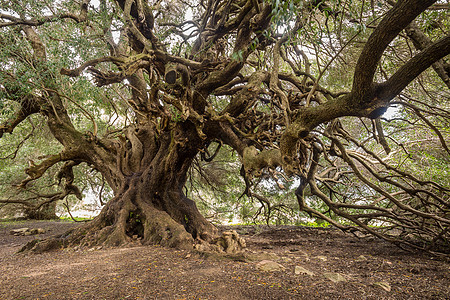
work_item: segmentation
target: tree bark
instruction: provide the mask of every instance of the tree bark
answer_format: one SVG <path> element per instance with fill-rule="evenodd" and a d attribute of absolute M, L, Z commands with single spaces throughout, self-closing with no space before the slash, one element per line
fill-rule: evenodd
<path fill-rule="evenodd" d="M 234 232 L 225 232 L 219 235 L 218 229 L 203 217 L 192 200 L 186 197 L 182 189 L 185 185 L 187 172 L 193 159 L 197 153 L 202 140 L 197 136 L 195 126 L 188 122 L 178 123 L 177 127 L 167 132 L 163 132 L 156 140 L 154 133 L 155 127 L 132 131 L 135 139 L 132 143 L 131 132 L 121 147 L 127 147 L 127 152 L 115 151 L 117 155 L 116 164 L 107 165 L 111 159 L 95 159 L 96 154 L 91 155 L 97 163 L 103 163 L 103 170 L 109 169 L 104 175 L 109 178 L 111 186 L 116 186 L 115 195 L 107 204 L 94 220 L 70 232 L 62 238 L 58 238 L 52 243 L 48 242 L 28 245 L 23 250 L 30 249 L 40 252 L 54 247 L 79 245 L 88 247 L 101 246 L 118 246 L 133 243 L 137 243 L 145 245 L 152 244 L 185 249 L 207 250 L 230 253 L 238 252 L 245 246 L 245 242 Z M 136 163 L 136 151 L 140 152 L 138 157 L 140 163 Z M 153 140 L 153 146 L 143 148 L 142 145 L 150 144 Z M 139 130 L 150 134 L 139 134 Z"/>

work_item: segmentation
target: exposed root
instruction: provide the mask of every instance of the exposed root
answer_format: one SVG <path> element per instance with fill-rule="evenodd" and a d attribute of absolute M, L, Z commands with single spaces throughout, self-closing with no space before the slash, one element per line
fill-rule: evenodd
<path fill-rule="evenodd" d="M 29 242 L 18 251 L 19 253 L 26 252 L 32 252 L 37 254 L 50 251 L 55 250 L 61 249 L 63 246 L 63 240 L 59 238 L 48 238 L 50 239 L 42 240 L 36 239 L 30 242 Z"/>
<path fill-rule="evenodd" d="M 198 242 L 194 248 L 199 251 L 203 252 L 206 251 L 210 251 L 222 253 L 231 254 L 242 252 L 242 251 L 246 246 L 245 240 L 239 236 L 236 231 L 232 230 L 233 231 L 227 231 L 223 232 L 221 236 L 216 238 L 211 242 L 209 243 L 202 240 L 198 240 Z"/>
<path fill-rule="evenodd" d="M 208 241 L 198 238 L 194 240 L 192 236 L 185 230 L 183 226 L 175 222 L 167 215 L 164 217 L 145 221 L 144 226 L 143 236 L 135 235 L 130 236 L 119 229 L 119 227 L 109 226 L 96 230 L 95 224 L 87 224 L 76 229 L 72 230 L 64 235 L 50 238 L 45 240 L 34 240 L 26 244 L 19 252 L 40 253 L 56 250 L 68 247 L 92 248 L 96 246 L 99 247 L 112 247 L 128 245 L 148 245 L 157 244 L 163 246 L 187 250 L 194 249 L 201 252 L 211 252 L 227 254 L 232 254 L 241 253 L 246 246 L 245 240 L 239 236 L 236 231 L 226 231 L 220 236 Z"/>
<path fill-rule="evenodd" d="M 96 247 L 113 247 L 131 245 L 149 245 L 156 244 L 167 247 L 189 250 L 193 249 L 204 251 L 231 254 L 241 252 L 245 245 L 245 241 L 234 231 L 226 231 L 219 235 L 217 228 L 198 215 L 193 214 L 189 216 L 185 215 L 185 224 L 181 224 L 166 212 L 158 209 L 142 200 L 138 205 L 129 200 L 122 199 L 105 207 L 101 214 L 92 221 L 74 229 L 62 236 L 52 238 L 42 241 L 34 241 L 26 245 L 22 250 L 37 253 L 67 247 L 91 248 Z"/>
<path fill-rule="evenodd" d="M 149 206 L 150 207 L 146 207 L 147 213 L 151 213 L 151 218 L 147 217 L 144 222 L 144 234 L 142 242 L 144 244 L 161 244 L 159 245 L 183 249 L 192 249 L 194 242 L 192 235 L 187 232 L 184 227 L 173 220 L 166 212 L 160 211 Z"/>

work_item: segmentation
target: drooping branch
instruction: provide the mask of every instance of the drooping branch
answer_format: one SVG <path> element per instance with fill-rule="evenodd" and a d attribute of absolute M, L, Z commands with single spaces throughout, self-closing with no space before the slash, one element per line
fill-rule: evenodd
<path fill-rule="evenodd" d="M 85 22 L 87 19 L 88 5 L 89 7 L 90 0 L 84 0 L 81 2 L 81 6 L 79 14 L 76 14 L 68 12 L 49 16 L 44 16 L 37 18 L 26 19 L 24 18 L 18 18 L 14 16 L 3 13 L 0 13 L 0 19 L 8 20 L 10 22 L 4 22 L 0 23 L 0 28 L 5 27 L 17 25 L 24 25 L 36 27 L 47 23 L 53 22 L 64 19 L 71 19 L 78 23 Z"/>
<path fill-rule="evenodd" d="M 379 142 L 383 147 L 387 155 L 388 154 L 392 151 L 391 150 L 385 136 L 380 118 L 376 118 L 374 122 L 375 122 L 375 127 L 377 134 L 377 138 Z"/>
<path fill-rule="evenodd" d="M 62 200 L 69 195 L 75 195 L 78 199 L 82 200 L 82 195 L 79 189 L 74 183 L 74 176 L 72 168 L 80 163 L 80 161 L 71 161 L 66 162 L 61 168 L 56 177 L 57 177 L 60 185 L 63 179 L 64 179 L 63 191 L 48 193 L 36 192 L 25 189 L 26 182 L 30 180 L 30 178 L 28 178 L 21 183 L 18 187 L 23 189 L 24 192 L 28 192 L 33 194 L 33 196 L 22 199 L 0 199 L 0 203 L 11 204 L 19 204 L 25 207 L 27 211 L 37 211 L 44 206 L 57 201 Z M 35 165 L 34 162 L 30 162 L 31 166 L 27 170 L 29 177 L 42 175 L 50 165 L 56 163 L 57 159 L 53 157 L 51 157 L 39 165 Z"/>
<path fill-rule="evenodd" d="M 56 155 L 53 155 L 47 158 L 40 163 L 36 165 L 34 162 L 30 162 L 30 165 L 25 171 L 28 177 L 20 183 L 19 187 L 21 188 L 25 187 L 28 182 L 35 180 L 41 177 L 47 170 L 49 168 L 59 162 L 64 161 L 71 160 L 77 158 L 78 154 L 77 152 L 68 151 L 64 151 Z"/>
<path fill-rule="evenodd" d="M 0 139 L 4 133 L 12 133 L 15 128 L 24 120 L 29 116 L 36 113 L 40 112 L 40 106 L 38 103 L 38 97 L 32 95 L 28 95 L 24 97 L 19 101 L 21 107 L 16 113 L 14 117 L 6 121 L 2 124 L 0 124 Z"/>
<path fill-rule="evenodd" d="M 372 87 L 374 75 L 380 60 L 385 50 L 391 41 L 410 23 L 421 13 L 437 0 L 402 0 L 397 2 L 395 6 L 390 10 L 387 13 L 367 40 L 361 53 L 355 68 L 353 85 L 352 90 L 357 103 L 362 104 L 371 101 L 370 91 Z"/>
<path fill-rule="evenodd" d="M 281 149 L 283 157 L 283 166 L 288 169 L 292 162 L 291 159 L 294 155 L 298 139 L 306 137 L 311 130 L 320 124 L 344 116 L 362 116 L 375 119 L 385 112 L 387 103 L 398 94 L 414 79 L 427 68 L 450 52 L 450 37 L 448 36 L 429 46 L 406 63 L 383 84 L 375 85 L 373 79 L 378 62 L 389 43 L 397 35 L 422 11 L 434 1 L 429 3 L 417 1 L 399 1 L 395 7 L 389 11 L 369 38 L 360 56 L 355 69 L 353 87 L 351 93 L 328 101 L 316 107 L 302 107 L 292 113 L 292 123 L 284 132 L 281 141 Z M 405 5 L 408 6 L 406 13 L 404 11 Z"/>
<path fill-rule="evenodd" d="M 54 193 L 44 194 L 38 193 L 31 197 L 30 197 L 23 199 L 0 199 L 0 203 L 9 204 L 19 204 L 31 210 L 37 210 L 41 208 L 43 206 L 52 202 L 64 199 L 67 195 L 67 193 L 65 192 L 56 192 Z M 46 199 L 36 204 L 35 203 L 33 203 L 41 199 Z"/>
<path fill-rule="evenodd" d="M 287 18 L 310 17 L 311 22 L 317 22 L 317 36 L 300 31 L 288 36 L 278 23 L 275 8 L 268 2 L 252 0 L 235 1 L 221 0 L 204 1 L 193 9 L 195 17 L 202 16 L 199 20 L 185 21 L 186 14 L 178 7 L 172 9 L 177 2 L 159 2 L 153 6 L 142 0 L 116 0 L 118 7 L 111 7 L 103 0 L 99 12 L 105 13 L 101 19 L 94 19 L 83 29 L 71 22 L 69 29 L 84 36 L 78 38 L 97 42 L 88 52 L 61 63 L 80 66 L 72 70 L 62 69 L 61 74 L 73 77 L 60 80 L 49 68 L 56 52 L 54 46 L 73 43 L 71 31 L 68 40 L 55 36 L 47 46 L 38 37 L 48 29 L 45 25 L 34 31 L 34 26 L 23 27 L 35 58 L 27 58 L 29 64 L 38 66 L 44 80 L 32 83 L 37 95 L 42 96 L 41 113 L 47 118 L 50 130 L 64 147 L 63 152 L 74 151 L 72 158 L 51 157 L 28 170 L 28 181 L 38 178 L 53 164 L 65 162 L 59 175 L 65 191 L 76 195 L 72 167 L 83 161 L 102 173 L 115 195 L 97 219 L 84 229 L 89 233 L 74 235 L 74 242 L 116 245 L 129 242 L 137 235 L 143 243 L 157 242 L 166 245 L 191 245 L 201 240 L 210 242 L 215 233 L 199 215 L 194 203 L 183 194 L 187 170 L 200 152 L 207 161 L 221 156 L 218 149 L 210 156 L 207 150 L 211 143 L 218 142 L 234 149 L 242 158 L 244 179 L 248 189 L 250 175 L 275 178 L 282 172 L 278 166 L 282 164 L 286 173 L 300 176 L 301 180 L 297 195 L 301 210 L 313 217 L 321 218 L 343 230 L 369 232 L 376 235 L 389 229 L 371 227 L 376 222 L 383 222 L 405 234 L 416 232 L 430 234 L 438 245 L 447 237 L 442 206 L 447 208 L 448 194 L 445 185 L 419 179 L 388 163 L 401 154 L 395 149 L 385 158 L 373 138 L 388 152 L 388 142 L 398 142 L 391 135 L 392 123 L 381 123 L 379 118 L 389 101 L 388 89 L 404 84 L 403 80 L 412 80 L 437 56 L 424 48 L 406 65 L 419 68 L 392 85 L 373 83 L 377 65 L 389 66 L 392 57 L 404 61 L 403 53 L 389 45 L 408 24 L 433 1 L 400 0 L 376 28 L 378 16 L 387 6 L 382 6 L 369 16 L 368 2 L 362 2 L 358 25 L 374 17 L 368 28 L 375 30 L 361 56 L 355 75 L 355 88 L 350 92 L 335 92 L 336 82 L 348 85 L 346 76 L 339 77 L 335 72 L 347 72 L 339 64 L 353 58 L 359 46 L 355 39 L 364 33 L 360 30 L 346 43 L 345 38 L 353 32 L 342 27 L 335 32 L 328 22 L 342 23 L 351 15 L 336 11 L 322 1 L 308 1 L 306 8 L 287 13 Z M 376 126 L 354 140 L 340 131 L 337 118 L 347 116 L 370 117 Z M 88 69 L 102 90 L 90 99 L 94 85 L 68 99 L 64 90 L 87 83 L 80 75 Z M 284 207 L 284 203 L 277 204 L 267 197 L 252 195 L 262 204 L 257 213 Z M 77 117 L 87 117 L 96 125 L 94 134 L 77 132 L 76 127 L 88 125 Z M 317 197 L 325 206 L 312 208 L 308 197 Z M 116 46 L 112 32 L 121 26 L 120 41 Z M 317 65 L 308 63 L 308 55 L 316 50 Z M 106 118 L 108 104 L 112 104 L 116 115 Z M 332 50 L 317 48 L 317 41 L 324 41 Z M 331 58 L 323 70 L 323 56 Z M 79 63 L 79 58 L 89 56 L 88 61 Z M 406 72 L 400 69 L 393 80 Z M 107 92 L 110 88 L 117 93 L 112 96 Z M 176 30 L 166 30 L 167 24 Z M 420 111 L 427 118 L 429 112 Z"/>
<path fill-rule="evenodd" d="M 403 171 L 396 167 L 391 166 L 372 151 L 367 148 L 364 144 L 359 142 L 354 138 L 349 135 L 344 129 L 340 128 L 338 130 L 339 134 L 347 140 L 351 142 L 356 146 L 361 149 L 373 159 L 375 159 L 376 163 L 384 167 L 388 171 L 396 173 L 401 178 L 410 180 L 420 186 L 424 186 L 429 185 L 433 186 L 435 189 L 444 191 L 449 192 L 450 188 L 446 188 L 446 187 L 435 182 L 431 181 L 422 180 L 410 173 Z M 370 161 L 369 157 L 366 156 L 360 157 L 364 161 Z M 354 152 L 353 155 L 357 155 L 357 152 Z M 375 162 L 370 162 L 373 164 Z"/>
<path fill-rule="evenodd" d="M 301 178 L 301 183 L 296 193 L 301 209 L 306 212 L 334 224 L 340 217 L 358 226 L 350 226 L 342 230 L 360 231 L 372 234 L 400 246 L 428 251 L 432 249 L 445 252 L 444 248 L 450 237 L 446 234 L 449 220 L 445 217 L 449 206 L 448 197 L 449 189 L 434 182 L 424 181 L 394 165 L 390 165 L 386 160 L 381 158 L 367 147 L 364 142 L 359 142 L 351 136 L 339 125 L 327 129 L 323 134 L 331 139 L 332 144 L 328 146 L 322 141 L 317 140 L 321 146 L 315 145 L 311 164 L 309 168 L 308 175 Z M 304 192 L 306 185 L 310 185 L 310 191 L 313 196 L 322 200 L 326 205 L 327 212 L 325 213 L 309 208 L 305 202 Z M 357 150 L 352 150 L 343 144 L 349 142 L 354 143 Z M 364 182 L 360 190 L 353 176 Z M 334 218 L 327 217 L 328 213 L 334 213 Z M 320 161 L 320 155 L 324 155 L 324 159 Z M 330 159 L 329 155 L 335 158 Z"/>
<path fill-rule="evenodd" d="M 65 162 L 56 176 L 58 180 L 60 185 L 61 185 L 62 180 L 64 179 L 64 183 L 63 187 L 66 194 L 73 194 L 80 200 L 82 199 L 82 195 L 80 190 L 79 189 L 74 183 L 75 177 L 74 178 L 73 167 L 74 167 L 80 164 L 82 162 L 79 160 L 70 160 Z"/>
<path fill-rule="evenodd" d="M 450 156 L 450 150 L 446 143 L 445 139 L 440 131 L 436 126 L 432 124 L 432 122 L 425 117 L 417 106 L 414 105 L 409 103 L 401 103 L 405 106 L 408 107 L 413 110 L 416 115 L 422 120 L 423 120 L 426 125 L 432 130 L 433 130 L 438 137 L 440 142 L 442 146 L 447 152 Z"/>
<path fill-rule="evenodd" d="M 381 85 L 381 90 L 379 93 L 379 98 L 387 102 L 397 95 L 414 79 L 420 74 L 440 59 L 450 54 L 450 35 L 447 36 L 432 44 L 416 55 L 398 69 L 386 82 Z"/>
<path fill-rule="evenodd" d="M 0 157 L 0 160 L 7 159 L 15 159 L 17 156 L 19 152 L 19 151 L 28 139 L 29 140 L 35 133 L 35 126 L 31 120 L 29 120 L 29 124 L 30 123 L 32 127 L 31 131 L 29 131 L 25 137 L 24 137 L 16 144 L 15 148 L 16 149 L 12 151 L 7 155 L 3 157 Z"/>
<path fill-rule="evenodd" d="M 433 43 L 419 28 L 415 22 L 413 22 L 406 27 L 406 32 L 408 36 L 412 41 L 417 50 L 422 51 Z M 443 60 L 439 60 L 432 64 L 434 70 L 450 90 L 450 66 L 446 68 L 446 64 Z"/>
<path fill-rule="evenodd" d="M 75 69 L 69 69 L 63 68 L 60 70 L 60 74 L 72 77 L 76 77 L 80 75 L 86 68 L 90 67 L 94 67 L 98 64 L 104 62 L 108 62 L 123 63 L 126 61 L 122 58 L 121 58 L 109 56 L 107 57 L 103 57 L 87 61 L 82 64 L 82 65 Z"/>
<path fill-rule="evenodd" d="M 358 159 L 358 162 L 364 166 L 366 170 L 370 170 L 366 162 L 358 158 L 358 156 L 352 156 L 348 154 L 345 148 L 339 140 L 331 136 L 329 137 L 333 140 L 340 151 L 343 159 L 352 169 L 356 176 L 367 185 L 367 186 L 376 191 L 388 199 L 400 208 L 421 217 L 433 219 L 437 221 L 442 222 L 446 224 L 450 224 L 450 220 L 445 218 L 445 217 L 426 212 L 421 211 L 397 199 L 391 195 L 386 191 L 379 186 L 370 181 L 369 179 L 364 176 L 356 164 L 351 158 L 352 157 Z M 379 180 L 382 179 L 382 181 L 389 181 L 395 185 L 408 192 L 408 188 L 387 178 L 381 178 L 379 174 L 373 170 L 371 173 Z"/>
<path fill-rule="evenodd" d="M 286 94 L 279 86 L 279 75 L 278 77 L 279 72 L 281 55 L 281 48 L 282 44 L 286 42 L 289 38 L 289 34 L 285 33 L 283 37 L 279 40 L 276 43 L 273 50 L 273 68 L 270 77 L 270 89 L 277 95 L 280 100 L 284 115 L 285 115 L 286 127 L 290 124 L 289 116 L 291 112 L 288 98 Z"/>

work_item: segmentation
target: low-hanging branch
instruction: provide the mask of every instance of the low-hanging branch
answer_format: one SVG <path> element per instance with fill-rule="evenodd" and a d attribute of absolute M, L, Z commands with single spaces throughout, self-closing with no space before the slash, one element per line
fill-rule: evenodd
<path fill-rule="evenodd" d="M 21 52 L 6 46 L 8 39 L 1 39 L 0 49 L 6 60 L 0 73 L 6 79 L 0 95 L 20 104 L 0 126 L 0 135 L 11 133 L 32 114 L 40 113 L 47 129 L 62 147 L 60 154 L 50 156 L 24 170 L 28 176 L 19 186 L 38 180 L 56 164 L 63 165 L 56 178 L 65 190 L 60 196 L 72 194 L 81 197 L 81 191 L 75 185 L 75 169 L 86 166 L 99 172 L 113 194 L 98 217 L 69 234 L 63 245 L 118 245 L 130 243 L 137 237 L 142 244 L 158 243 L 165 246 L 232 253 L 240 250 L 245 243 L 234 233 L 220 234 L 216 227 L 206 220 L 188 196 L 197 194 L 206 199 L 199 184 L 220 186 L 223 182 L 201 165 L 224 159 L 241 170 L 245 192 L 232 200 L 242 207 L 245 197 L 254 197 L 256 218 L 269 222 L 271 217 L 293 213 L 287 200 L 272 199 L 254 189 L 256 180 L 269 180 L 274 186 L 287 190 L 295 179 L 301 180 L 295 194 L 300 211 L 354 234 L 366 233 L 406 247 L 444 253 L 449 240 L 449 189 L 442 164 L 447 162 L 449 147 L 447 124 L 448 102 L 445 86 L 446 58 L 450 51 L 448 28 L 425 28 L 426 10 L 438 7 L 435 0 L 405 0 L 382 4 L 376 9 L 367 1 L 346 3 L 343 7 L 311 0 L 303 6 L 257 0 L 229 0 L 159 2 L 152 6 L 146 1 L 116 0 L 111 2 L 102 1 L 98 9 L 83 1 L 76 22 L 70 13 L 55 8 L 54 19 L 44 16 L 40 19 L 28 12 L 0 16 L 2 33 L 24 44 Z M 394 118 L 384 113 L 393 104 L 402 104 Z M 211 190 L 216 194 L 227 194 L 222 186 Z M 188 15 L 181 4 L 194 8 Z M 422 151 L 431 154 L 415 161 Z M 192 194 L 185 183 L 190 177 Z M 416 46 L 412 49 L 404 31 Z M 438 74 L 426 70 L 434 66 Z M 234 150 L 237 156 L 224 156 Z M 60 7 L 71 7 L 63 0 Z"/>

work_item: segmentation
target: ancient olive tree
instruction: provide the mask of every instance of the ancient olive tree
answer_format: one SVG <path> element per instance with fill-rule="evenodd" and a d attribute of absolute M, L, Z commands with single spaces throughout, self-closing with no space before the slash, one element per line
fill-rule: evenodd
<path fill-rule="evenodd" d="M 261 0 L 149 1 L 143 0 L 57 1 L 16 1 L 1 2 L 1 94 L 3 106 L 13 109 L 0 127 L 0 136 L 10 133 L 24 121 L 38 113 L 62 148 L 25 169 L 27 176 L 20 184 L 22 188 L 41 177 L 51 166 L 60 165 L 59 179 L 66 194 L 79 193 L 74 183 L 73 168 L 85 163 L 102 175 L 115 194 L 97 218 L 51 244 L 118 245 L 137 237 L 143 244 L 155 243 L 176 247 L 233 251 L 244 245 L 240 237 L 228 233 L 220 237 L 216 228 L 200 214 L 194 201 L 186 197 L 183 188 L 194 159 L 212 160 L 221 146 L 238 153 L 242 163 L 241 173 L 247 185 L 244 194 L 253 198 L 252 181 L 261 176 L 271 176 L 279 181 L 296 179 L 299 183 L 296 193 L 300 209 L 311 215 L 328 221 L 343 230 L 370 233 L 390 241 L 433 251 L 445 249 L 449 238 L 450 212 L 448 172 L 449 104 L 448 99 L 450 38 L 448 31 L 447 5 L 431 0 L 369 1 L 277 1 Z M 421 152 L 435 154 L 429 163 L 444 162 L 440 180 L 421 171 L 426 164 L 409 167 L 403 160 Z M 400 107 L 397 118 L 382 119 L 386 109 L 394 104 Z M 326 203 L 327 211 L 311 208 L 309 198 Z M 270 199 L 257 199 L 270 207 Z M 330 214 L 341 217 L 338 222 Z"/>

